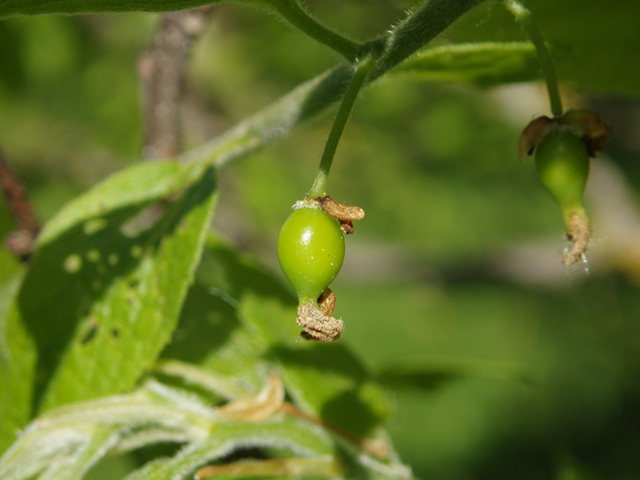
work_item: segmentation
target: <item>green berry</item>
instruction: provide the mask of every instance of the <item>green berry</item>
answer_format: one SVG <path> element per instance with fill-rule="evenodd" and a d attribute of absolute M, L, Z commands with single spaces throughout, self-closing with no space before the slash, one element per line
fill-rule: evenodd
<path fill-rule="evenodd" d="M 538 174 L 542 182 L 558 202 L 563 210 L 581 207 L 583 195 L 589 172 L 589 154 L 585 143 L 576 135 L 568 129 L 554 129 L 546 133 L 537 146 L 535 152 L 535 163 Z"/>
<path fill-rule="evenodd" d="M 311 205 L 299 208 L 290 215 L 282 226 L 278 241 L 278 256 L 281 267 L 285 275 L 297 293 L 301 304 L 306 304 L 311 300 L 316 301 L 321 294 L 338 274 L 342 266 L 345 253 L 345 246 L 344 235 L 340 227 L 339 221 L 326 213 L 319 207 Z"/>

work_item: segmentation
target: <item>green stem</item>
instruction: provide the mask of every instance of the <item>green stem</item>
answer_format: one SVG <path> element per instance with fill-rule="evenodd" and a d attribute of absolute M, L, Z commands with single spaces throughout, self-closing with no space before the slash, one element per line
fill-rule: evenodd
<path fill-rule="evenodd" d="M 308 194 L 308 197 L 313 198 L 324 196 L 328 177 L 336 149 L 359 92 L 375 62 L 372 56 L 367 56 L 356 67 L 354 74 L 344 95 L 328 138 L 319 167 L 317 175 L 311 189 Z"/>
<path fill-rule="evenodd" d="M 420 49 L 433 39 L 450 25 L 458 18 L 471 9 L 480 4 L 484 0 L 429 0 L 416 10 L 410 12 L 408 16 L 398 24 L 392 28 L 384 39 L 385 43 L 384 50 L 379 57 L 378 64 L 372 73 L 370 78 L 375 79 Z"/>
<path fill-rule="evenodd" d="M 559 94 L 557 77 L 551 56 L 541 35 L 534 21 L 532 13 L 526 7 L 516 0 L 505 0 L 504 3 L 506 7 L 523 25 L 536 49 L 546 82 L 552 114 L 556 117 L 561 116 L 563 112 L 562 102 Z"/>
<path fill-rule="evenodd" d="M 269 7 L 275 7 L 278 12 L 290 23 L 310 37 L 339 53 L 352 63 L 356 62 L 362 49 L 362 45 L 347 38 L 320 24 L 301 8 L 296 0 L 272 0 L 267 3 Z"/>

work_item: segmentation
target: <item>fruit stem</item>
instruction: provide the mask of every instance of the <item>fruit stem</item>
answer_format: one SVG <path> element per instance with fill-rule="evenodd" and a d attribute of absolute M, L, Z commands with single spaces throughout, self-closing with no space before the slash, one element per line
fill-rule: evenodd
<path fill-rule="evenodd" d="M 324 26 L 317 21 L 304 10 L 300 6 L 296 0 L 275 0 L 268 3 L 268 7 L 274 8 L 280 14 L 293 25 L 310 37 L 323 44 L 342 55 L 352 63 L 357 62 L 358 55 L 362 48 L 361 44 L 353 41 Z M 263 2 L 255 2 L 260 4 Z"/>
<path fill-rule="evenodd" d="M 373 56 L 368 56 L 357 63 L 355 70 L 348 87 L 344 95 L 325 146 L 325 147 L 316 178 L 307 196 L 313 198 L 325 196 L 326 185 L 329 173 L 338 144 L 359 92 L 375 62 Z"/>
<path fill-rule="evenodd" d="M 531 12 L 517 0 L 504 0 L 505 7 L 521 22 L 536 50 L 546 83 L 549 97 L 551 112 L 556 117 L 563 115 L 563 109 L 558 87 L 557 77 L 551 56 L 543 39 L 536 25 Z"/>

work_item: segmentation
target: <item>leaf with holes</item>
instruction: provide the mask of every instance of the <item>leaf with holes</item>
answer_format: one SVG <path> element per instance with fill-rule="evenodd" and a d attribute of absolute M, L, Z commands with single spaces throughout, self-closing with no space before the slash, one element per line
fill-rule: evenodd
<path fill-rule="evenodd" d="M 170 165 L 147 167 L 137 166 L 110 179 L 70 204 L 45 229 L 33 262 L 17 297 L 16 306 L 22 322 L 38 346 L 37 383 L 33 403 L 35 410 L 47 410 L 56 406 L 125 391 L 133 386 L 141 373 L 150 368 L 159 353 L 169 340 L 177 321 L 187 289 L 198 261 L 216 197 L 215 178 L 211 169 L 187 189 L 178 200 L 169 205 L 155 205 L 145 209 L 150 201 L 166 196 L 193 180 L 181 166 Z M 144 191 L 135 189 L 136 180 Z"/>

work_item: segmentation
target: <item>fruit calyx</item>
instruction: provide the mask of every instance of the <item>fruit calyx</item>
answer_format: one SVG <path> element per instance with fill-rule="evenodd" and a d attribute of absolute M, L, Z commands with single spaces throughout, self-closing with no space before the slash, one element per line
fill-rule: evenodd
<path fill-rule="evenodd" d="M 550 130 L 558 128 L 568 128 L 583 141 L 591 159 L 599 156 L 610 137 L 610 126 L 605 122 L 601 120 L 597 113 L 587 109 L 569 109 L 561 116 L 552 118 L 545 116 L 538 117 L 531 121 L 523 131 L 518 142 L 518 154 L 519 162 L 522 163 L 525 155 L 532 155 L 536 147 L 541 140 Z"/>

